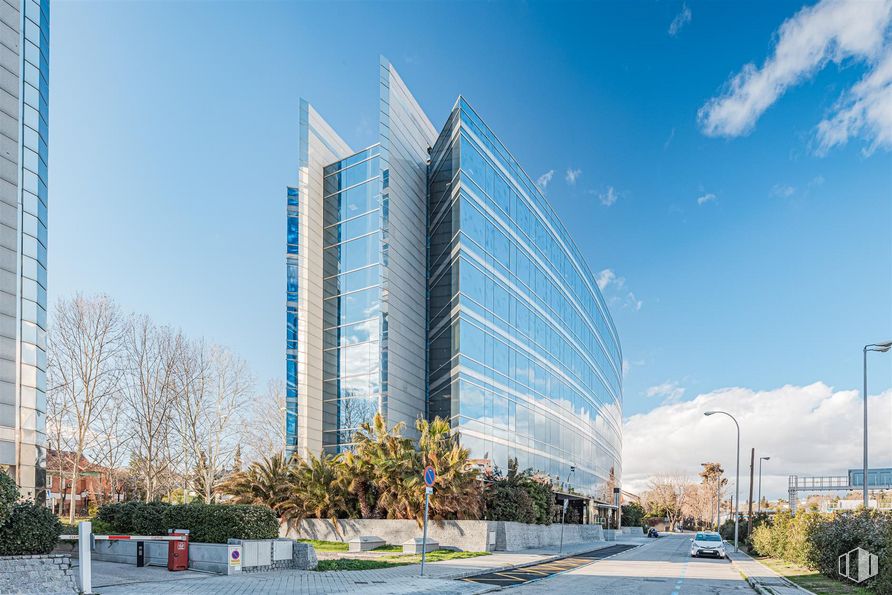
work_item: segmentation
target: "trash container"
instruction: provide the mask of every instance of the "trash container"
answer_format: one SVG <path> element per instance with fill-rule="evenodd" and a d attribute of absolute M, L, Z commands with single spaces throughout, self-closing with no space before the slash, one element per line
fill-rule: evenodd
<path fill-rule="evenodd" d="M 189 530 L 175 529 L 168 529 L 168 535 L 182 535 L 186 538 L 181 541 L 168 541 L 168 571 L 180 571 L 188 569 L 189 551 L 189 545 L 188 540 Z"/>

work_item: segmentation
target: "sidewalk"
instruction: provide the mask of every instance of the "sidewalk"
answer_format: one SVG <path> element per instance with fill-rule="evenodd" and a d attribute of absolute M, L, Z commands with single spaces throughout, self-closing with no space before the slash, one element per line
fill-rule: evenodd
<path fill-rule="evenodd" d="M 479 573 L 504 570 L 532 564 L 545 562 L 622 543 L 638 544 L 646 542 L 644 538 L 629 538 L 609 542 L 605 541 L 565 546 L 562 554 L 558 554 L 556 547 L 514 552 L 496 552 L 489 556 L 425 564 L 425 577 L 419 577 L 420 565 L 416 564 L 375 570 L 323 572 L 288 570 L 259 573 L 247 573 L 237 576 L 209 576 L 205 578 L 194 577 L 156 582 L 133 582 L 111 585 L 94 585 L 96 590 L 104 594 L 144 593 L 238 595 L 253 593 L 288 594 L 362 593 L 368 595 L 399 593 L 476 594 L 495 590 L 491 586 L 456 580 Z"/>
<path fill-rule="evenodd" d="M 771 595 L 814 595 L 811 591 L 801 588 L 745 553 L 729 551 L 728 556 L 736 568 L 746 579 L 749 584 L 757 593 Z"/>

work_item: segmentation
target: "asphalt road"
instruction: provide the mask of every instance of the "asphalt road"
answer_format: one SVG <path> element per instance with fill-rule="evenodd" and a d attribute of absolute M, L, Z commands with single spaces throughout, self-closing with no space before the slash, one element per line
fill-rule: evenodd
<path fill-rule="evenodd" d="M 648 595 L 693 595 L 725 593 L 754 593 L 750 587 L 728 560 L 691 558 L 689 554 L 690 535 L 675 535 L 666 535 L 643 546 L 591 564 L 537 581 L 511 588 L 506 591 L 528 593 L 600 593 Z"/>

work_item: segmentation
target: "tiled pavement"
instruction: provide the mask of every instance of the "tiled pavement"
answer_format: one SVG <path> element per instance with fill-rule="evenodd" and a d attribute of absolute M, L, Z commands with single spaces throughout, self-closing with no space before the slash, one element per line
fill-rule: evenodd
<path fill-rule="evenodd" d="M 376 570 L 359 571 L 317 572 L 289 570 L 260 573 L 246 573 L 239 576 L 209 576 L 205 578 L 194 577 L 156 582 L 136 582 L 104 586 L 94 581 L 94 590 L 103 594 L 143 593 L 237 595 L 253 593 L 290 594 L 298 593 L 311 595 L 333 593 L 362 593 L 366 595 L 405 593 L 472 594 L 492 590 L 491 586 L 454 580 L 484 571 L 508 568 L 558 558 L 557 548 L 520 552 L 498 552 L 488 556 L 425 564 L 425 577 L 419 577 L 420 566 L 416 564 Z M 613 545 L 618 542 L 597 542 L 565 547 L 563 555 L 585 552 Z M 643 538 L 631 538 L 629 543 L 641 543 Z"/>

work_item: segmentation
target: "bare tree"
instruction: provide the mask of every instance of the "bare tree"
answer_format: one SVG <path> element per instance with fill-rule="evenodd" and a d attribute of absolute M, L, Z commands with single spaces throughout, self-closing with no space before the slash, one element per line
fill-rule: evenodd
<path fill-rule="evenodd" d="M 682 519 L 685 511 L 687 499 L 690 495 L 690 483 L 684 473 L 663 473 L 651 479 L 649 489 L 644 495 L 645 507 L 650 515 L 665 516 L 670 528 L 674 528 Z"/>
<path fill-rule="evenodd" d="M 77 478 L 80 470 L 80 462 L 84 452 L 96 442 L 98 434 L 96 422 L 120 394 L 121 384 L 120 356 L 126 327 L 119 308 L 106 296 L 87 298 L 79 294 L 72 299 L 59 301 L 56 306 L 54 326 L 50 334 L 51 363 L 54 380 L 53 391 L 59 391 L 57 397 L 67 404 L 67 414 L 71 422 L 73 457 L 70 475 L 70 495 L 69 522 L 73 524 L 75 516 Z"/>
<path fill-rule="evenodd" d="M 66 496 L 65 492 L 64 467 L 62 453 L 70 448 L 71 428 L 69 409 L 69 403 L 64 391 L 59 388 L 60 381 L 57 377 L 57 366 L 54 361 L 54 352 L 50 349 L 47 369 L 48 381 L 46 425 L 47 448 L 55 452 L 56 456 L 54 460 L 58 464 L 51 468 L 48 464 L 47 472 L 50 478 L 50 488 L 54 476 L 58 478 L 59 488 L 59 501 L 58 514 L 63 513 Z M 53 508 L 55 513 L 55 502 L 53 502 Z"/>
<path fill-rule="evenodd" d="M 128 382 L 125 399 L 133 430 L 133 444 L 139 456 L 131 456 L 131 464 L 143 478 L 146 500 L 151 501 L 157 498 L 169 475 L 171 464 L 169 448 L 177 395 L 177 385 L 175 377 L 179 359 L 182 355 L 184 341 L 181 335 L 165 327 L 158 327 L 145 316 L 133 319 L 127 338 Z"/>
<path fill-rule="evenodd" d="M 93 460 L 107 469 L 107 481 L 111 495 L 120 495 L 123 490 L 124 476 L 126 472 L 123 467 L 129 455 L 128 443 L 132 433 L 131 428 L 123 411 L 122 403 L 120 401 L 105 409 L 98 419 L 98 424 L 99 435 L 94 450 Z M 104 490 L 100 498 L 106 498 Z"/>
<path fill-rule="evenodd" d="M 280 380 L 270 380 L 267 384 L 265 391 L 253 397 L 243 426 L 241 444 L 247 462 L 253 462 L 261 460 L 265 456 L 280 452 L 284 449 L 286 436 L 285 425 L 285 392 L 284 383 Z"/>

